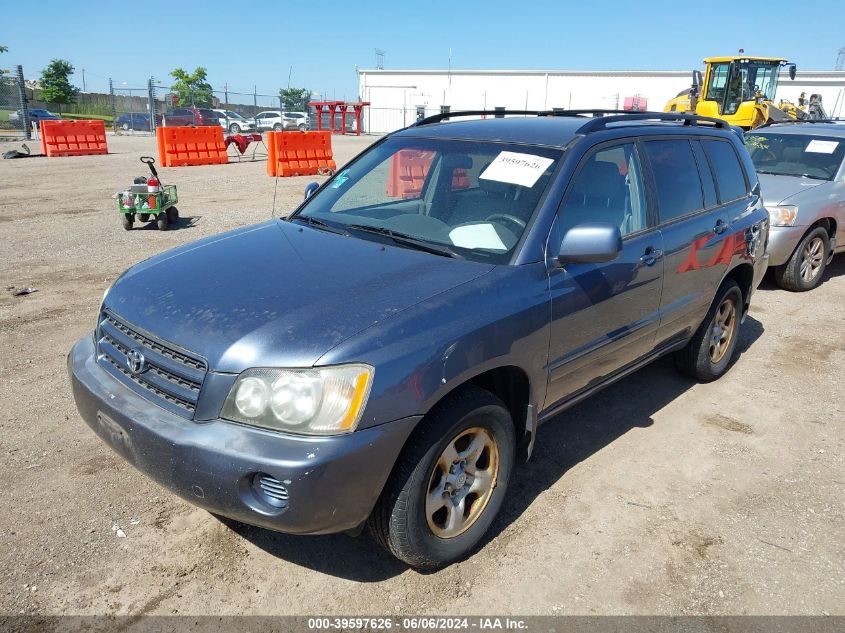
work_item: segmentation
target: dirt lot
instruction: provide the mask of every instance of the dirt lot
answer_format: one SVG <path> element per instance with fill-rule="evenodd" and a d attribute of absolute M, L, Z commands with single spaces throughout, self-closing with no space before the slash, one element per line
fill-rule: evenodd
<path fill-rule="evenodd" d="M 3 287 L 33 285 L 39 292 L 16 299 L 0 288 L 0 451 L 0 613 L 87 614 L 376 614 L 380 613 L 485 614 L 845 614 L 845 255 L 834 263 L 821 287 L 809 294 L 790 294 L 765 281 L 742 330 L 741 357 L 723 380 L 700 386 L 676 374 L 669 361 L 660 361 L 575 408 L 541 430 L 534 460 L 518 472 L 501 517 L 481 550 L 466 561 L 424 576 L 393 561 L 368 538 L 287 536 L 258 529 L 226 525 L 163 490 L 122 461 L 96 438 L 75 412 L 65 371 L 65 355 L 75 340 L 92 329 L 101 293 L 124 268 L 159 251 L 270 216 L 274 184 L 260 163 L 163 170 L 163 179 L 179 184 L 183 220 L 177 231 L 122 230 L 111 194 L 144 172 L 137 156 L 153 152 L 154 141 L 144 138 L 111 138 L 111 156 L 0 161 L 0 281 Z M 295 206 L 309 177 L 279 180 L 276 207 L 284 213 Z M 335 139 L 339 164 L 364 148 L 369 139 Z"/>

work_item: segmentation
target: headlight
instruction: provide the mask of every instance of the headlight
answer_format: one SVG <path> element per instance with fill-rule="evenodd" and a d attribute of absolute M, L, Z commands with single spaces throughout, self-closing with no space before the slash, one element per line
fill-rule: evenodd
<path fill-rule="evenodd" d="M 263 428 L 307 435 L 331 435 L 352 432 L 356 427 L 367 402 L 374 372 L 373 368 L 362 364 L 352 364 L 330 367 L 302 369 L 249 369 L 239 375 L 225 401 L 221 415 L 225 419 Z"/>
<path fill-rule="evenodd" d="M 770 217 L 772 226 L 794 226 L 797 218 L 797 214 L 798 210 L 797 206 L 791 205 L 783 205 L 779 206 L 767 207 Z"/>

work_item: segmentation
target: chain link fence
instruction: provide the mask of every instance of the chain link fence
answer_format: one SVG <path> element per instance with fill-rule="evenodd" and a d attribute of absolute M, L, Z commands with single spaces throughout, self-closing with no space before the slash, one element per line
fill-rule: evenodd
<path fill-rule="evenodd" d="M 18 66 L 13 71 L 0 71 L 0 138 L 14 140 L 31 138 L 30 120 L 28 113 L 25 85 L 22 67 Z"/>
<path fill-rule="evenodd" d="M 317 111 L 313 108 L 286 109 L 281 94 L 259 93 L 256 86 L 252 92 L 230 90 L 225 83 L 222 90 L 184 95 L 180 98 L 173 89 L 152 77 L 143 85 L 133 85 L 108 77 L 108 92 L 79 92 L 73 104 L 51 104 L 42 101 L 41 92 L 36 82 L 26 83 L 21 65 L 12 70 L 0 72 L 0 137 L 29 139 L 37 136 L 37 128 L 32 125 L 42 116 L 50 116 L 54 113 L 64 118 L 84 119 L 89 118 L 104 120 L 107 129 L 119 135 L 154 135 L 156 128 L 168 124 L 168 113 L 175 119 L 179 113 L 184 120 L 187 108 L 200 108 L 203 122 L 210 120 L 218 122 L 224 130 L 230 133 L 277 130 L 300 130 L 317 129 Z M 403 127 L 402 120 L 408 117 L 396 118 L 395 113 L 388 126 Z M 330 126 L 328 111 L 322 114 L 324 130 Z M 349 132 L 354 129 L 350 122 L 355 118 L 350 114 L 346 119 Z M 341 118 L 339 112 L 335 118 L 335 127 L 339 130 Z M 361 123 L 366 132 L 369 121 L 365 118 Z"/>

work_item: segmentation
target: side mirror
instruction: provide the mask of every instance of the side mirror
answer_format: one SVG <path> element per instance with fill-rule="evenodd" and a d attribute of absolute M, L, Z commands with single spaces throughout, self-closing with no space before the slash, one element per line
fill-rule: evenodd
<path fill-rule="evenodd" d="M 568 230 L 563 237 L 557 259 L 562 266 L 568 263 L 600 263 L 612 261 L 618 257 L 622 250 L 622 237 L 619 227 L 608 223 L 596 222 L 576 225 Z"/>
<path fill-rule="evenodd" d="M 305 186 L 304 199 L 308 200 L 319 188 L 320 184 L 316 182 L 312 182 Z"/>
<path fill-rule="evenodd" d="M 694 70 L 692 73 L 692 90 L 697 94 L 699 93 L 702 82 L 703 84 L 701 72 L 698 70 Z"/>
<path fill-rule="evenodd" d="M 789 67 L 789 71 L 788 69 L 790 80 L 794 80 L 796 76 L 797 68 L 796 64 L 790 64 Z"/>

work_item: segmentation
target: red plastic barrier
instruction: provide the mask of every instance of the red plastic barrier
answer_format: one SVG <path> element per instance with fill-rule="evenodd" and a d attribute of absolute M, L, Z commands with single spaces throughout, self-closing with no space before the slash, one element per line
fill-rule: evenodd
<path fill-rule="evenodd" d="M 311 175 L 336 170 L 336 163 L 332 158 L 331 134 L 327 131 L 291 132 L 268 132 L 268 151 L 267 174 L 271 176 L 288 176 Z"/>
<path fill-rule="evenodd" d="M 223 129 L 219 126 L 199 126 L 197 127 L 157 127 L 157 140 L 160 164 L 165 167 L 190 166 L 221 164 L 229 163 L 223 136 Z"/>
<path fill-rule="evenodd" d="M 94 155 L 109 154 L 106 139 L 104 121 L 100 120 L 42 120 L 40 125 L 42 152 L 47 157 Z"/>
<path fill-rule="evenodd" d="M 406 150 L 401 150 L 392 156 L 386 191 L 388 197 L 401 198 L 414 198 L 419 196 L 434 157 L 434 151 Z M 458 168 L 453 171 L 452 190 L 469 189 L 469 178 L 465 169 Z"/>

